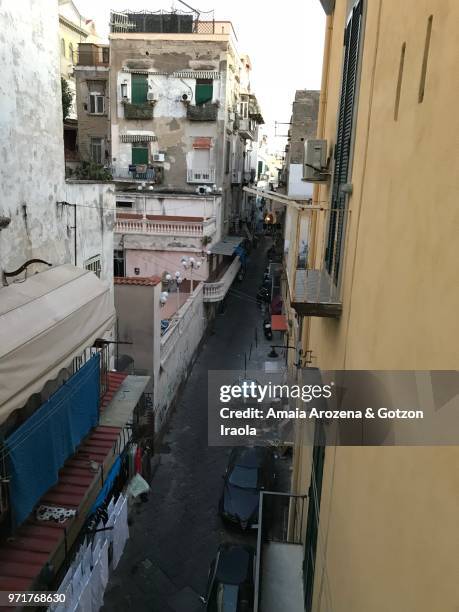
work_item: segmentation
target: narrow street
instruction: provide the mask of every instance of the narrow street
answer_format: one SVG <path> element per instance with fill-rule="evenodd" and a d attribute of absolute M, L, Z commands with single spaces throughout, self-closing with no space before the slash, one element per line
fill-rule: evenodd
<path fill-rule="evenodd" d="M 266 252 L 271 243 L 265 239 L 250 255 L 250 261 L 244 281 L 234 283 L 234 291 L 229 293 L 225 313 L 216 317 L 214 333 L 209 335 L 196 362 L 170 422 L 160 451 L 160 463 L 152 480 L 149 500 L 134 511 L 129 539 L 119 566 L 111 577 L 105 596 L 105 611 L 146 610 L 157 612 L 192 612 L 203 609 L 198 597 L 205 592 L 208 568 L 220 542 L 227 540 L 256 544 L 255 532 L 243 535 L 224 528 L 217 513 L 217 507 L 222 485 L 222 479 L 230 448 L 209 447 L 207 443 L 207 382 L 208 370 L 223 369 L 244 369 L 244 352 L 249 353 L 250 345 L 254 345 L 255 328 L 258 328 L 258 349 L 252 348 L 252 358 L 247 367 L 259 366 L 269 351 L 269 345 L 262 333 L 262 317 L 256 305 L 254 297 L 266 264 Z"/>

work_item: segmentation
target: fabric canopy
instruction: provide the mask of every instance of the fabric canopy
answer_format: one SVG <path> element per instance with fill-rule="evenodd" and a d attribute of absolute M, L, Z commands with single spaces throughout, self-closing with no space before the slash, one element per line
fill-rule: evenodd
<path fill-rule="evenodd" d="M 229 256 L 233 255 L 235 250 L 241 243 L 244 239 L 244 237 L 238 236 L 225 236 L 223 239 L 210 247 L 210 251 L 212 254 L 225 255 Z"/>
<path fill-rule="evenodd" d="M 67 366 L 99 337 L 113 326 L 115 319 L 113 296 L 108 285 L 97 278 L 95 273 L 66 264 L 48 269 L 25 280 L 0 289 L 0 424 L 4 422 L 13 411 L 24 406 L 30 396 L 41 391 L 46 382 L 56 377 L 61 369 Z"/>

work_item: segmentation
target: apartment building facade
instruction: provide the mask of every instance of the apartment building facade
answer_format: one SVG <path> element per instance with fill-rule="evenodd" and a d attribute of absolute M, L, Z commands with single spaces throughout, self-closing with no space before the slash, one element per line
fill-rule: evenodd
<path fill-rule="evenodd" d="M 327 14 L 322 84 L 316 137 L 326 142 L 317 160 L 312 206 L 290 205 L 290 248 L 286 258 L 286 298 L 291 340 L 302 350 L 303 366 L 331 370 L 456 370 L 459 356 L 457 344 L 459 295 L 457 284 L 450 281 L 458 276 L 457 257 L 450 257 L 458 226 L 456 195 L 458 188 L 457 151 L 453 140 L 444 135 L 459 130 L 453 92 L 448 77 L 459 51 L 454 31 L 459 15 L 455 2 L 338 1 L 321 3 Z M 459 456 L 457 447 L 415 446 L 354 447 L 308 446 L 300 430 L 294 454 L 293 493 L 309 495 L 308 517 L 295 526 L 301 532 L 303 545 L 304 610 L 376 611 L 455 610 L 459 595 L 454 569 L 458 479 L 457 463 Z M 307 244 L 307 258 L 298 258 L 302 243 Z"/>
<path fill-rule="evenodd" d="M 99 40 L 94 21 L 83 16 L 72 0 L 59 0 L 58 6 L 59 24 L 59 34 L 60 68 L 61 78 L 65 80 L 72 98 L 69 110 L 64 122 L 64 136 L 65 156 L 68 168 L 74 169 L 80 160 L 78 148 L 78 128 L 77 117 L 76 84 L 74 68 L 78 61 L 78 47 L 80 43 L 89 42 L 95 42 Z"/>
<path fill-rule="evenodd" d="M 113 226 L 115 218 L 115 193 L 113 183 L 65 180 L 65 172 L 58 37 L 57 3 L 47 0 L 2 4 L 1 25 L 4 35 L 0 44 L 5 63 L 4 81 L 0 89 L 0 124 L 10 151 L 0 170 L 3 193 L 0 205 L 0 338 L 0 425 L 1 439 L 0 528 L 0 584 L 5 591 L 57 590 L 64 571 L 69 581 L 63 590 L 69 607 L 82 608 L 91 588 L 89 578 L 96 563 L 87 564 L 84 577 L 76 571 L 72 580 L 69 568 L 83 535 L 87 537 L 87 519 L 112 496 L 114 480 L 139 431 L 137 424 L 146 416 L 143 393 L 149 377 L 125 376 L 111 371 L 112 345 L 116 338 L 113 281 Z M 108 541 L 94 549 L 108 568 Z M 37 105 L 37 98 L 29 93 L 31 82 L 46 102 Z M 121 386 L 130 401 L 119 405 L 117 393 Z M 27 181 L 22 169 L 27 158 Z M 98 598 L 102 598 L 104 585 L 100 585 Z"/>

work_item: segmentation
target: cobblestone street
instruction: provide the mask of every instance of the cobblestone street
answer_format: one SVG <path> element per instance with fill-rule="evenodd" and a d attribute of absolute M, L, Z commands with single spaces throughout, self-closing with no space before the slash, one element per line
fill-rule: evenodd
<path fill-rule="evenodd" d="M 244 365 L 244 353 L 252 349 L 250 368 L 261 367 L 270 348 L 262 333 L 262 317 L 256 305 L 254 297 L 266 264 L 266 251 L 269 245 L 265 240 L 253 251 L 246 275 L 241 283 L 236 282 L 228 298 L 225 313 L 217 316 L 213 333 L 209 335 L 195 364 L 172 417 L 160 451 L 160 463 L 152 480 L 149 501 L 134 511 L 129 540 L 118 568 L 111 577 L 105 599 L 105 611 L 146 610 L 153 612 L 192 612 L 203 609 L 198 597 L 205 592 L 208 568 L 220 542 L 227 540 L 241 540 L 256 545 L 255 532 L 244 535 L 227 531 L 223 526 L 217 512 L 222 480 L 230 448 L 209 447 L 207 441 L 207 383 L 208 369 L 242 369 Z M 258 335 L 258 348 L 254 345 L 255 327 Z"/>

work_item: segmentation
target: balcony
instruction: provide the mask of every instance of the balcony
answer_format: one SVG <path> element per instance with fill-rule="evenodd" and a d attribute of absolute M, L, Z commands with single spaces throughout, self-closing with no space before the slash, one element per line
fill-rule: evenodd
<path fill-rule="evenodd" d="M 303 566 L 304 554 L 302 539 L 302 530 L 307 514 L 307 496 L 267 491 L 262 491 L 260 495 L 255 584 L 254 612 L 276 612 L 283 610 L 290 612 L 304 612 Z"/>
<path fill-rule="evenodd" d="M 337 210 L 311 208 L 303 212 L 300 221 L 300 233 L 298 238 L 301 249 L 293 250 L 287 256 L 286 269 L 289 288 L 291 306 L 301 316 L 312 316 L 337 318 L 341 316 L 343 307 L 341 291 L 340 276 L 344 261 L 345 231 L 349 211 L 341 209 Z M 315 244 L 322 245 L 320 249 L 314 249 Z"/>
<path fill-rule="evenodd" d="M 188 169 L 187 174 L 187 183 L 197 183 L 201 184 L 206 183 L 215 183 L 215 168 L 208 168 L 206 169 Z"/>
<path fill-rule="evenodd" d="M 127 102 L 123 102 L 124 110 L 124 118 L 127 120 L 149 120 L 153 119 L 153 109 L 154 105 L 150 102 L 148 102 L 141 104 L 135 104 Z"/>
<path fill-rule="evenodd" d="M 187 118 L 191 121 L 200 121 L 205 122 L 216 121 L 218 114 L 218 109 L 219 105 L 216 103 L 206 103 L 199 105 L 187 105 Z"/>
<path fill-rule="evenodd" d="M 325 269 L 296 269 L 295 278 L 291 300 L 291 305 L 299 315 L 304 316 L 335 317 L 339 317 L 342 312 L 342 301 L 337 287 Z"/>
<path fill-rule="evenodd" d="M 203 302 L 218 302 L 223 300 L 228 292 L 242 264 L 237 256 L 225 271 L 220 280 L 216 282 L 204 283 Z"/>
<path fill-rule="evenodd" d="M 114 180 L 131 181 L 148 181 L 157 184 L 162 182 L 163 174 L 163 167 L 150 167 L 145 164 L 140 165 L 131 165 L 127 167 L 120 167 L 112 166 L 108 168 Z"/>
<path fill-rule="evenodd" d="M 164 236 L 183 236 L 200 238 L 213 235 L 216 230 L 216 223 L 215 218 L 211 218 L 199 220 L 198 219 L 178 217 L 164 217 L 151 215 L 147 215 L 145 218 L 132 215 L 130 218 L 117 216 L 115 223 L 114 232 L 124 234 L 142 234 Z"/>
<path fill-rule="evenodd" d="M 240 119 L 239 126 L 239 134 L 242 138 L 249 139 L 253 141 L 255 139 L 256 125 L 253 119 L 249 118 Z"/>

